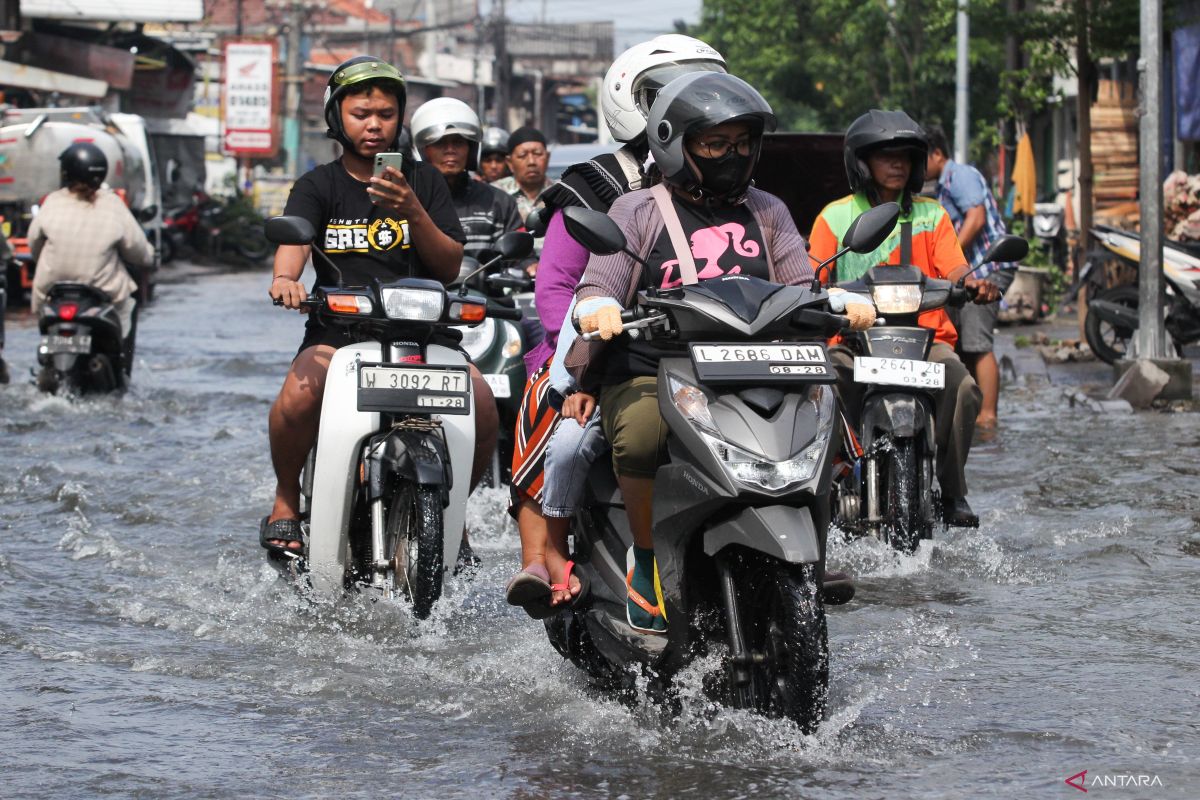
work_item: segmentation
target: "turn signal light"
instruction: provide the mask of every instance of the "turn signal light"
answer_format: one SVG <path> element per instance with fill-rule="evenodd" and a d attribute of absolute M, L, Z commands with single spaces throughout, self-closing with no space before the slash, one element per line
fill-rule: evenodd
<path fill-rule="evenodd" d="M 345 294 L 331 294 L 326 297 L 327 307 L 334 312 L 352 314 L 368 314 L 372 313 L 373 305 L 370 299 L 361 295 Z"/>
<path fill-rule="evenodd" d="M 480 322 L 484 320 L 486 316 L 486 305 L 475 303 L 454 303 L 451 307 L 449 316 L 452 320 L 464 322 Z"/>
<path fill-rule="evenodd" d="M 63 303 L 58 308 L 58 316 L 65 321 L 72 321 L 76 316 L 79 308 L 78 304 L 72 303 Z"/>

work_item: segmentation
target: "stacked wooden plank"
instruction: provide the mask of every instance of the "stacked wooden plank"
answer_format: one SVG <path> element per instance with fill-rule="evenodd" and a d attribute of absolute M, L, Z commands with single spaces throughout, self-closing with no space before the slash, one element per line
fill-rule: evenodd
<path fill-rule="evenodd" d="M 1124 227 L 1135 227 L 1137 222 L 1138 172 L 1138 121 L 1134 83 L 1100 79 L 1097 99 L 1091 109 L 1091 145 L 1094 178 L 1093 195 L 1096 222 Z"/>

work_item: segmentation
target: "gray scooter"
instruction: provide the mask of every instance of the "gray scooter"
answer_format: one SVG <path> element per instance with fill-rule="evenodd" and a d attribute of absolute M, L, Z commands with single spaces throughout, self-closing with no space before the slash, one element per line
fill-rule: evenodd
<path fill-rule="evenodd" d="M 575 571 L 586 588 L 571 605 L 545 622 L 548 637 L 557 650 L 609 690 L 632 692 L 638 672 L 648 675 L 650 692 L 669 699 L 672 676 L 714 645 L 727 648 L 722 672 L 706 677 L 706 686 L 719 700 L 772 716 L 788 717 L 808 732 L 821 722 L 827 697 L 828 643 L 822 592 L 831 472 L 841 434 L 824 339 L 849 323 L 845 317 L 825 312 L 829 295 L 803 286 L 783 286 L 747 276 L 732 275 L 670 290 L 640 292 L 635 308 L 624 313 L 626 331 L 663 350 L 658 373 L 659 408 L 668 428 L 669 463 L 657 469 L 653 509 L 655 550 L 669 631 L 666 636 L 646 635 L 629 628 L 626 615 L 626 554 L 632 540 L 624 507 L 607 457 L 593 465 L 583 506 L 571 523 Z M 594 254 L 630 253 L 623 235 L 608 216 L 579 207 L 563 211 L 568 232 Z M 855 251 L 871 252 L 894 226 L 899 209 L 893 205 L 864 213 L 845 237 Z"/>

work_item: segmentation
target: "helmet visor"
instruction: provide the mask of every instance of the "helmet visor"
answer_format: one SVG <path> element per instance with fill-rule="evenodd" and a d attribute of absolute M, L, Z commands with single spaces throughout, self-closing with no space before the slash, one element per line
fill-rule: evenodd
<path fill-rule="evenodd" d="M 686 61 L 682 62 L 671 62 L 658 65 L 646 70 L 636 77 L 631 89 L 635 104 L 644 117 L 649 115 L 649 110 L 661 89 L 676 78 L 682 75 L 698 72 L 712 72 L 725 73 L 726 69 L 720 63 L 713 61 Z"/>
<path fill-rule="evenodd" d="M 451 135 L 457 135 L 473 143 L 478 143 L 481 137 L 481 133 L 478 127 L 462 121 L 451 121 L 428 126 L 415 134 L 415 140 L 418 147 L 424 147 Z"/>
<path fill-rule="evenodd" d="M 395 81 L 404 86 L 404 79 L 401 73 L 393 66 L 381 61 L 368 61 L 357 63 L 337 71 L 332 78 L 333 85 L 341 87 L 348 87 L 364 81 L 379 79 Z"/>

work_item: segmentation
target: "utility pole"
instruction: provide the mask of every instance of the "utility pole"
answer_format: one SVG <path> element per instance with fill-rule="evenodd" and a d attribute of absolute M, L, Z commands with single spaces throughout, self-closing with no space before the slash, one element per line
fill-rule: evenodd
<path fill-rule="evenodd" d="M 301 0 L 292 0 L 288 14 L 288 28 L 287 33 L 285 117 L 284 144 L 287 155 L 286 167 L 288 174 L 294 178 L 299 177 L 299 153 L 301 137 L 301 122 L 300 111 L 302 86 L 304 78 L 301 54 L 302 40 L 303 10 Z"/>
<path fill-rule="evenodd" d="M 969 28 L 968 0 L 960 0 L 957 12 L 957 45 L 956 90 L 955 147 L 955 160 L 962 165 L 968 163 L 969 139 Z"/>
<path fill-rule="evenodd" d="M 508 116 L 510 73 L 506 37 L 506 23 L 505 0 L 497 0 L 497 14 L 495 22 L 495 59 L 494 72 L 495 94 L 495 108 L 499 126 L 507 130 L 509 126 Z"/>

